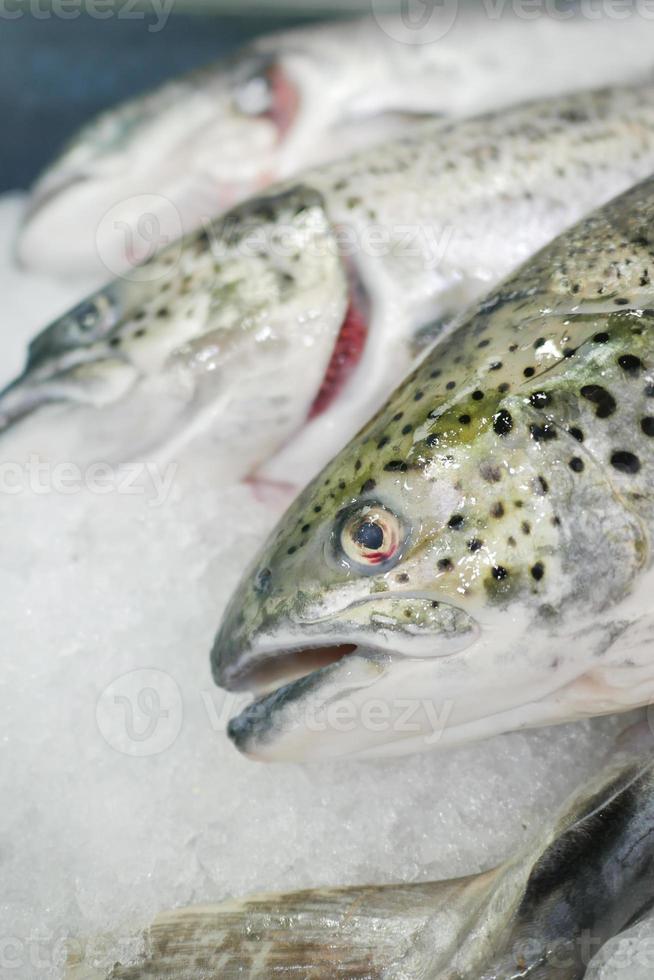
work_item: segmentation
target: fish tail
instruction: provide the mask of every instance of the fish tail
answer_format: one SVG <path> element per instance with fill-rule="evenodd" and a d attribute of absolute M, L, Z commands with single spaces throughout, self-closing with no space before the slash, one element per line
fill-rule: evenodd
<path fill-rule="evenodd" d="M 303 980 L 380 980 L 394 975 L 393 970 L 445 898 L 442 891 L 467 887 L 467 878 L 460 883 L 427 883 L 327 889 L 263 895 L 218 904 L 177 909 L 159 915 L 144 935 L 146 952 L 132 965 L 115 964 L 108 973 L 98 972 L 80 950 L 70 958 L 64 980 L 197 980 L 201 977 L 225 980 L 269 980 L 273 977 L 297 977 Z"/>

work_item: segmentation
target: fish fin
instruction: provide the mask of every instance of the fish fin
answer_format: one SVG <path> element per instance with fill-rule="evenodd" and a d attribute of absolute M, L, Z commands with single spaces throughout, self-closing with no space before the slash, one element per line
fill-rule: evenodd
<path fill-rule="evenodd" d="M 274 977 L 296 977 L 300 980 L 379 980 L 393 976 L 393 967 L 401 960 L 437 910 L 469 888 L 475 895 L 477 891 L 472 878 L 452 882 L 358 887 L 303 891 L 294 893 L 261 895 L 220 904 L 183 908 L 160 914 L 145 933 L 145 951 L 133 965 L 114 964 L 106 973 L 89 964 L 93 957 L 79 950 L 70 957 L 64 980 L 261 980 L 270 980 Z"/>

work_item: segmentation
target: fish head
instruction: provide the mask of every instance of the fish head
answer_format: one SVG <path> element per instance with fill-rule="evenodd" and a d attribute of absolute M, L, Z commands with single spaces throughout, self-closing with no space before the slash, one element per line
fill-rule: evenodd
<path fill-rule="evenodd" d="M 255 47 L 226 62 L 167 83 L 162 88 L 103 113 L 79 131 L 35 184 L 17 244 L 17 256 L 26 266 L 67 277 L 119 275 L 179 236 L 190 231 L 270 183 L 279 175 L 278 157 L 295 124 L 299 106 L 299 91 L 292 64 L 274 51 L 259 51 Z"/>
<path fill-rule="evenodd" d="M 641 525 L 613 490 L 604 468 L 596 467 L 580 445 L 571 417 L 589 434 L 596 423 L 597 406 L 578 395 L 589 377 L 598 377 L 615 354 L 591 340 L 604 323 L 602 316 L 582 318 L 576 329 L 588 339 L 573 361 L 562 352 L 571 329 L 570 318 L 553 316 L 540 325 L 535 347 L 532 323 L 522 338 L 510 316 L 496 326 L 482 313 L 433 350 L 363 430 L 295 501 L 232 599 L 213 650 L 214 677 L 223 688 L 252 690 L 258 698 L 231 722 L 230 733 L 239 748 L 255 758 L 309 760 L 345 755 L 372 756 L 415 751 L 608 710 L 600 689 L 576 699 L 577 685 L 611 642 L 604 614 L 625 592 L 642 563 L 647 546 Z"/>
<path fill-rule="evenodd" d="M 135 453 L 166 446 L 192 433 L 218 413 L 211 454 L 246 473 L 273 447 L 281 444 L 308 418 L 334 353 L 348 310 L 350 289 L 347 272 L 321 195 L 311 187 L 299 184 L 239 204 L 204 232 L 196 232 L 139 268 L 140 278 L 114 281 L 51 325 L 32 342 L 25 373 L 0 395 L 0 427 L 6 428 L 43 406 L 53 406 L 57 418 L 71 406 L 82 406 L 73 426 L 56 425 L 55 443 L 70 429 L 81 453 L 85 445 L 113 460 L 133 459 Z M 137 415 L 142 421 L 136 431 L 132 421 Z M 36 434 L 44 428 L 40 412 Z"/>

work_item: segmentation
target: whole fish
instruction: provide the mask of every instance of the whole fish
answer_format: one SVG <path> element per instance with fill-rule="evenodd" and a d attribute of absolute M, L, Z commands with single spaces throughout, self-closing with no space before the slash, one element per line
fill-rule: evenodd
<path fill-rule="evenodd" d="M 118 279 L 57 321 L 32 343 L 25 373 L 0 396 L 0 424 L 22 423 L 29 451 L 87 453 L 94 459 L 124 459 L 164 447 L 170 453 L 195 434 L 208 438 L 208 456 L 236 477 L 257 470 L 258 479 L 303 485 L 361 426 L 454 314 L 574 220 L 654 170 L 654 87 L 638 86 L 550 99 L 457 123 L 421 125 L 410 135 L 320 169 L 238 206 L 222 219 L 173 245 L 126 279 Z"/>
<path fill-rule="evenodd" d="M 110 971 L 94 968 L 82 948 L 70 955 L 65 980 L 208 980 L 269 980 L 277 976 L 316 980 L 515 980 L 521 977 L 552 980 L 581 980 L 592 953 L 650 906 L 654 897 L 654 776 L 652 763 L 610 768 L 573 797 L 555 820 L 511 860 L 494 870 L 454 881 L 327 889 L 276 895 L 262 895 L 218 905 L 176 909 L 158 916 L 145 934 L 147 953 L 132 965 L 116 963 Z"/>
<path fill-rule="evenodd" d="M 230 724 L 231 737 L 244 752 L 259 759 L 317 759 L 342 755 L 370 756 L 407 752 L 644 705 L 654 699 L 654 615 L 651 602 L 654 447 L 654 179 L 649 179 L 590 215 L 536 255 L 492 293 L 424 358 L 379 412 L 294 502 L 234 595 L 213 649 L 214 676 L 222 687 L 264 694 Z"/>
<path fill-rule="evenodd" d="M 616 25 L 610 17 L 598 17 L 590 0 L 570 22 L 571 12 L 526 19 L 501 14 L 502 9 L 459 11 L 457 3 L 434 8 L 421 24 L 392 17 L 306 27 L 259 38 L 234 58 L 170 82 L 151 93 L 106 112 L 79 132 L 37 183 L 17 249 L 23 264 L 65 277 L 107 277 L 124 269 L 268 184 L 380 140 L 402 128 L 407 116 L 427 113 L 455 117 L 501 107 L 517 101 L 589 87 L 641 80 L 652 71 L 654 24 L 634 14 Z"/>

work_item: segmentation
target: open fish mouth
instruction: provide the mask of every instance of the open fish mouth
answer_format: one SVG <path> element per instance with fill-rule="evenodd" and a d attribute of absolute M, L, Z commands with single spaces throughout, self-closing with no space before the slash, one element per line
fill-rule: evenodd
<path fill-rule="evenodd" d="M 318 732 L 330 720 L 321 718 L 331 705 L 343 697 L 352 697 L 368 688 L 384 675 L 390 664 L 390 655 L 352 643 L 342 643 L 320 647 L 303 647 L 265 660 L 239 675 L 237 682 L 238 688 L 253 691 L 256 699 L 228 723 L 228 735 L 240 751 L 256 759 L 280 758 L 289 760 L 304 757 L 304 750 L 296 751 L 290 747 L 283 749 L 281 744 L 299 740 L 307 745 L 302 733 Z"/>
<path fill-rule="evenodd" d="M 337 625 L 311 624 L 283 635 L 279 632 L 257 636 L 253 643 L 240 646 L 237 637 L 229 637 L 229 627 L 218 635 L 212 657 L 214 677 L 219 685 L 231 691 L 252 693 L 255 699 L 230 721 L 227 732 L 238 749 L 252 758 L 275 761 L 296 761 L 374 753 L 379 744 L 399 740 L 394 724 L 401 693 L 411 698 L 424 691 L 424 672 L 437 661 L 451 661 L 478 638 L 480 630 L 477 623 L 460 610 L 444 607 L 444 615 L 458 626 L 424 636 L 413 635 L 402 628 L 380 630 L 347 623 Z M 386 723 L 369 723 L 369 715 L 377 710 L 386 715 Z M 365 614 L 366 601 L 349 611 L 349 617 Z"/>

